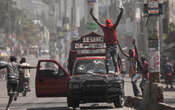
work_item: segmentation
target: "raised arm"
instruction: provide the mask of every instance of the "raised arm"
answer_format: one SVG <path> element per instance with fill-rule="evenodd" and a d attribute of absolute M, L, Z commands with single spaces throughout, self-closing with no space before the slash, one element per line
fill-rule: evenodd
<path fill-rule="evenodd" d="M 20 63 L 19 68 L 24 69 L 35 69 L 37 67 L 31 66 L 21 65 Z"/>
<path fill-rule="evenodd" d="M 101 27 L 102 27 L 102 24 L 97 20 L 99 19 L 95 18 L 95 16 L 93 14 L 93 9 L 91 7 L 90 12 L 90 14 L 95 22 Z"/>
<path fill-rule="evenodd" d="M 121 49 L 121 53 L 126 57 L 129 57 L 129 55 L 122 50 Z"/>
<path fill-rule="evenodd" d="M 138 51 L 135 43 L 135 39 L 133 39 L 132 43 L 133 43 L 135 51 L 135 55 L 138 60 Z"/>
<path fill-rule="evenodd" d="M 129 57 L 129 55 L 123 51 L 119 43 L 118 42 L 118 46 L 121 52 L 125 57 Z"/>
<path fill-rule="evenodd" d="M 120 8 L 120 13 L 114 25 L 114 27 L 115 29 L 118 25 L 122 16 L 123 12 L 123 8 Z"/>
<path fill-rule="evenodd" d="M 171 67 L 171 72 L 175 73 L 173 72 L 175 72 L 172 64 L 170 65 Z"/>

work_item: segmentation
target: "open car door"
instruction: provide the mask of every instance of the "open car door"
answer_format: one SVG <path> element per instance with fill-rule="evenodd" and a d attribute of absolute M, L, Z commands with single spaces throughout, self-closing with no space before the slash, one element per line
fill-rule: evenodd
<path fill-rule="evenodd" d="M 69 73 L 63 68 L 60 64 L 53 60 L 39 60 L 38 62 L 36 74 L 35 84 L 36 92 L 36 96 L 39 97 L 66 97 L 68 88 Z"/>

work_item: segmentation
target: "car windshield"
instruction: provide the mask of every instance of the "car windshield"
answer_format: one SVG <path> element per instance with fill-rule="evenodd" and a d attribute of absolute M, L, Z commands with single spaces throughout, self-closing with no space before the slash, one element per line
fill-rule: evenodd
<path fill-rule="evenodd" d="M 75 68 L 73 74 L 82 74 L 93 73 L 97 73 L 106 74 L 105 61 L 104 59 L 100 59 L 96 60 L 92 59 L 94 60 L 78 60 L 75 66 Z M 110 66 L 109 64 L 109 73 L 113 74 L 115 73 L 115 69 L 112 61 L 111 59 L 109 62 Z"/>

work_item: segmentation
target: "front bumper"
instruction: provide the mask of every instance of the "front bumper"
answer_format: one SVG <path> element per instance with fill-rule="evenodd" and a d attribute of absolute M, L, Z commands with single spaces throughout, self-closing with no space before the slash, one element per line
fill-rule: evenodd
<path fill-rule="evenodd" d="M 89 103 L 92 102 L 90 103 L 95 102 L 113 102 L 116 96 L 122 95 L 122 88 L 115 88 L 112 87 L 108 88 L 85 88 L 75 89 L 69 90 L 69 97 L 71 97 L 73 99 L 80 100 L 80 102 L 88 103 L 89 101 Z"/>

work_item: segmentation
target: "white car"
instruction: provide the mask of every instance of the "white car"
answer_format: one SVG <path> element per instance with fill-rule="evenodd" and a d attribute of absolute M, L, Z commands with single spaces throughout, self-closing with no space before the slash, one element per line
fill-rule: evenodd
<path fill-rule="evenodd" d="M 41 52 L 43 54 L 49 54 L 49 50 L 45 49 L 42 49 Z"/>

